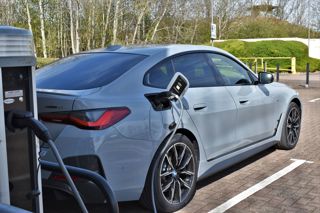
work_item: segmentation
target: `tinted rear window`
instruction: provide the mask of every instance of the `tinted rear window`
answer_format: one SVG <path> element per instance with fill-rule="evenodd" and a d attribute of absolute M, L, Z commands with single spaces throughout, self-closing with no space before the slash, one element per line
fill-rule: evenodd
<path fill-rule="evenodd" d="M 115 53 L 95 53 L 93 54 L 84 54 L 74 55 L 60 60 L 50 65 L 44 67 L 38 70 L 36 78 L 37 80 L 37 88 L 48 89 L 75 90 L 89 89 L 103 86 L 109 84 L 142 60 L 147 56 L 142 55 Z"/>

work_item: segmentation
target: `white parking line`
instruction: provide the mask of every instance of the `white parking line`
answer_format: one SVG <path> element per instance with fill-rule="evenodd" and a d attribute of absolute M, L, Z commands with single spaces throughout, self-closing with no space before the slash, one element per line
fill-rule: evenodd
<path fill-rule="evenodd" d="M 313 103 L 320 100 L 320 98 L 316 98 L 309 101 L 309 102 Z"/>
<path fill-rule="evenodd" d="M 296 159 L 290 159 L 294 161 L 294 162 L 289 165 L 276 173 L 265 179 L 253 186 L 244 191 L 232 198 L 227 201 L 209 212 L 210 213 L 220 213 L 224 212 L 255 193 L 260 190 L 264 188 L 275 181 L 292 171 L 301 165 L 305 163 L 312 163 L 314 162 L 304 160 Z"/>

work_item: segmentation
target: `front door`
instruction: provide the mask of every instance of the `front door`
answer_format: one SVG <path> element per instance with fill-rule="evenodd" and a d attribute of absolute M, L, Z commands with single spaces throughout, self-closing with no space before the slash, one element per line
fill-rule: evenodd
<path fill-rule="evenodd" d="M 237 141 L 234 145 L 234 149 L 238 149 L 270 137 L 274 134 L 274 130 L 277 124 L 277 121 L 274 116 L 265 116 L 266 108 L 271 106 L 265 103 L 272 103 L 266 92 L 261 89 L 258 85 L 254 85 L 252 78 L 250 78 L 249 73 L 250 71 L 231 58 L 217 54 L 209 54 L 209 56 L 214 65 L 224 80 L 227 90 L 231 94 L 238 109 L 237 118 L 237 129 L 236 133 Z"/>

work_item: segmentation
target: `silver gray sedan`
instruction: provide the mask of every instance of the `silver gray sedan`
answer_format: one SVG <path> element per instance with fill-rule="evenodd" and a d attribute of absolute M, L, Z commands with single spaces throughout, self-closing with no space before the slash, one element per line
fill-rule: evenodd
<path fill-rule="evenodd" d="M 288 150 L 295 147 L 299 138 L 301 118 L 301 103 L 297 92 L 283 84 L 274 82 L 271 74 L 265 73 L 255 74 L 247 66 L 230 54 L 222 50 L 207 46 L 179 45 L 131 47 L 114 47 L 85 52 L 62 59 L 39 70 L 37 74 L 37 92 L 40 118 L 47 125 L 66 164 L 92 170 L 102 175 L 110 182 L 118 201 L 140 200 L 145 207 L 151 207 L 151 171 L 155 167 L 155 197 L 158 210 L 162 212 L 172 212 L 184 207 L 195 194 L 197 181 L 226 168 L 272 146 Z M 183 99 L 184 112 L 181 124 L 169 145 L 164 147 L 171 133 L 173 121 L 179 117 L 177 108 L 159 111 L 153 108 L 146 95 L 164 91 L 176 71 L 182 73 L 190 81 L 190 86 Z M 65 180 L 61 175 L 53 173 L 43 173 L 44 180 L 43 185 L 54 189 L 57 197 L 63 198 L 64 194 L 70 192 Z M 73 177 L 86 203 L 103 202 L 100 192 L 89 182 L 77 177 Z M 47 160 L 54 160 L 53 154 L 46 147 L 42 147 L 42 157 Z"/>

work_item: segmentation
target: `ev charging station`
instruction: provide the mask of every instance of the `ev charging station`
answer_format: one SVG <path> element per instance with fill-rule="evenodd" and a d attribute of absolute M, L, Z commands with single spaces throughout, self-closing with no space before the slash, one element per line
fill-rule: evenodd
<path fill-rule="evenodd" d="M 41 173 L 38 160 L 39 144 L 33 132 L 28 129 L 10 131 L 6 125 L 6 114 L 12 109 L 32 112 L 37 117 L 35 81 L 34 76 L 36 61 L 33 46 L 33 37 L 30 31 L 22 29 L 7 26 L 5 27 L 0 27 L 0 98 L 0 170 L 0 203 L 11 205 L 33 212 L 42 212 Z"/>
<path fill-rule="evenodd" d="M 41 168 L 48 171 L 53 171 L 64 175 L 71 189 L 73 195 L 80 207 L 82 212 L 87 213 L 88 211 L 70 175 L 71 174 L 90 181 L 97 185 L 100 189 L 106 200 L 108 206 L 112 213 L 119 213 L 117 200 L 107 180 L 93 171 L 65 165 L 52 139 L 49 131 L 46 126 L 37 119 L 37 111 L 35 77 L 35 71 L 36 59 L 34 53 L 33 37 L 30 31 L 18 28 L 6 26 L 0 26 L 0 213 L 43 213 L 41 174 Z M 56 159 L 57 163 L 40 160 L 40 149 L 39 140 L 49 145 Z"/>
<path fill-rule="evenodd" d="M 65 165 L 52 139 L 49 131 L 46 126 L 37 119 L 37 111 L 35 77 L 35 71 L 36 59 L 34 53 L 33 37 L 30 31 L 18 28 L 6 26 L 0 26 L 0 213 L 43 213 L 41 174 L 41 168 L 48 171 L 53 171 L 64 175 L 71 189 L 72 193 L 82 212 L 87 213 L 88 211 L 70 175 L 71 174 L 90 181 L 97 185 L 103 194 L 112 213 L 119 213 L 117 200 L 107 180 L 95 172 L 80 168 Z M 47 143 L 51 149 L 56 159 L 57 163 L 40 160 L 40 153 L 39 138 L 43 143 Z"/>

